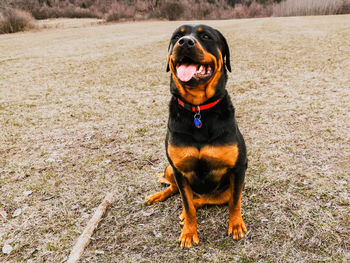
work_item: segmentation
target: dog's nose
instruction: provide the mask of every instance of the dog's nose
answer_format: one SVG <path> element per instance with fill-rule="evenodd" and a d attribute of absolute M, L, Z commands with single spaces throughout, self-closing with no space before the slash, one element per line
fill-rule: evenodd
<path fill-rule="evenodd" d="M 178 42 L 178 44 L 180 47 L 191 48 L 195 46 L 195 40 L 192 38 L 188 36 L 183 36 L 185 37 L 180 38 Z"/>

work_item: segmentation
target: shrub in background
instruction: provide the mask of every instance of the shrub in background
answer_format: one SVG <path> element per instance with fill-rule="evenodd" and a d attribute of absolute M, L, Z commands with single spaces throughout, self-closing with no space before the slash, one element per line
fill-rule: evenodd
<path fill-rule="evenodd" d="M 4 8 L 0 9 L 0 34 L 9 33 L 13 33 L 26 30 L 35 27 L 34 24 L 34 19 L 30 13 L 26 11 L 12 8 Z"/>
<path fill-rule="evenodd" d="M 182 3 L 173 1 L 174 2 L 166 2 L 161 5 L 160 10 L 160 16 L 163 18 L 165 18 L 171 21 L 177 20 L 182 17 L 183 14 L 185 9 L 184 5 Z"/>
<path fill-rule="evenodd" d="M 212 10 L 214 10 L 218 8 L 222 8 L 219 5 L 218 0 L 216 3 L 213 1 L 209 2 L 204 0 L 199 0 L 195 1 L 183 1 L 183 6 L 184 4 L 186 10 L 187 10 L 185 19 L 196 19 L 200 20 L 203 19 L 212 19 Z"/>
<path fill-rule="evenodd" d="M 350 0 L 345 0 L 343 5 L 339 13 L 340 14 L 350 14 Z"/>
<path fill-rule="evenodd" d="M 107 14 L 106 14 L 105 18 L 107 22 L 116 21 L 117 21 L 120 19 L 132 19 L 135 17 L 136 9 L 134 6 L 131 6 L 124 3 L 120 3 L 116 2 L 117 3 L 112 4 L 111 8 Z"/>
<path fill-rule="evenodd" d="M 72 5 L 64 6 L 60 7 L 56 6 L 55 7 L 51 7 L 45 4 L 41 6 L 39 6 L 31 10 L 31 12 L 36 19 L 40 19 L 57 18 L 61 17 L 72 18 L 95 18 L 99 17 L 96 13 L 88 9 L 83 8 Z"/>
<path fill-rule="evenodd" d="M 235 5 L 235 7 L 233 11 L 233 18 L 245 18 L 264 17 L 268 17 L 272 15 L 273 11 L 272 5 L 267 5 L 265 6 L 255 1 L 254 1 L 250 3 L 250 4 L 246 2 L 242 4 L 239 4 Z"/>
<path fill-rule="evenodd" d="M 225 19 L 232 18 L 232 13 L 233 7 L 228 4 L 226 0 L 180 0 L 176 2 L 172 1 L 169 3 L 174 3 L 178 6 L 174 6 L 168 5 L 167 8 L 168 16 L 164 16 L 164 4 L 161 4 L 161 9 L 162 11 L 160 17 L 162 18 L 166 18 L 170 20 L 170 14 L 172 16 L 171 20 L 186 20 L 217 19 Z"/>
<path fill-rule="evenodd" d="M 20 9 L 25 10 L 31 13 L 35 19 L 39 19 L 56 18 L 60 17 L 75 18 L 93 18 L 100 17 L 98 12 L 92 8 L 86 8 L 96 1 L 92 0 L 0 0 L 5 2 L 1 5 L 9 7 L 14 7 Z"/>

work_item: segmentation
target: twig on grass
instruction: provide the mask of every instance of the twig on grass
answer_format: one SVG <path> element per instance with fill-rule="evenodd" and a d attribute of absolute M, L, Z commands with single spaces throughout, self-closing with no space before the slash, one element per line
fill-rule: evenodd
<path fill-rule="evenodd" d="M 113 196 L 115 195 L 111 192 L 107 193 L 104 199 L 98 207 L 95 212 L 91 219 L 89 221 L 86 227 L 83 232 L 79 237 L 76 243 L 72 249 L 69 257 L 67 261 L 67 263 L 77 263 L 80 258 L 90 241 L 90 239 L 93 233 L 101 219 L 108 207 L 113 201 Z"/>

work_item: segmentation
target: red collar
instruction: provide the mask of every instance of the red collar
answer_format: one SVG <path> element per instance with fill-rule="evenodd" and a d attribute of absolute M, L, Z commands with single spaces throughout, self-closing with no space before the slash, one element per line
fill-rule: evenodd
<path fill-rule="evenodd" d="M 221 98 L 220 98 L 217 100 L 208 104 L 201 105 L 195 106 L 191 105 L 193 104 L 186 103 L 182 101 L 178 98 L 177 100 L 179 105 L 180 105 L 185 108 L 194 112 L 200 112 L 200 111 L 208 109 L 213 107 L 223 99 Z"/>

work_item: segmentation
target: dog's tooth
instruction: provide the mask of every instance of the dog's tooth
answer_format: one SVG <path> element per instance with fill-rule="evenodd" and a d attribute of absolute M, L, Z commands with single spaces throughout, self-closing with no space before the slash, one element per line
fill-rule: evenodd
<path fill-rule="evenodd" d="M 209 65 L 207 69 L 207 74 L 211 73 L 211 67 Z"/>
<path fill-rule="evenodd" d="M 201 65 L 198 70 L 198 71 L 196 72 L 201 73 L 203 69 L 203 65 Z"/>
<path fill-rule="evenodd" d="M 203 76 L 206 72 L 206 67 L 202 65 L 201 66 L 201 74 L 203 74 Z"/>

